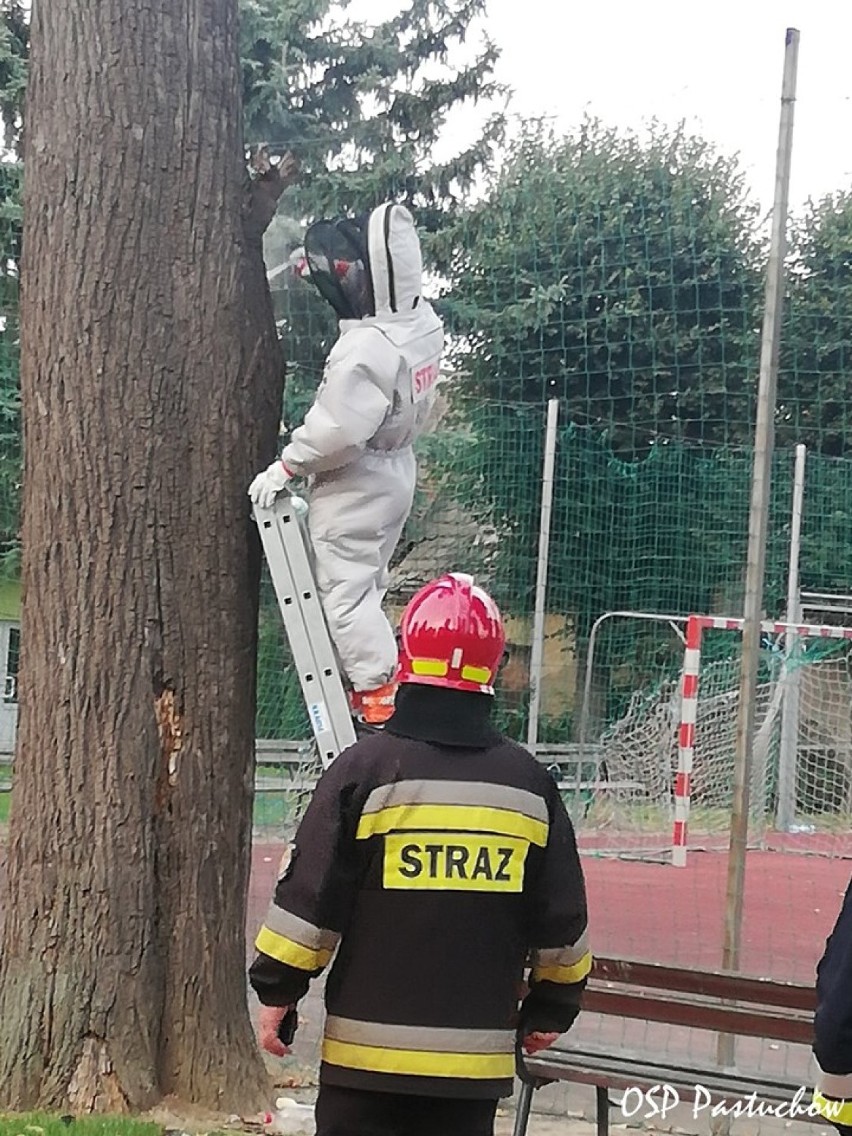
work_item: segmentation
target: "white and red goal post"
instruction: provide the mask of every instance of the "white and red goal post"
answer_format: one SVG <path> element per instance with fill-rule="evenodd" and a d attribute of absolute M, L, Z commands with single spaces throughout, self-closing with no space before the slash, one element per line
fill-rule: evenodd
<path fill-rule="evenodd" d="M 687 621 L 684 661 L 681 680 L 681 699 L 678 735 L 678 765 L 674 786 L 674 817 L 672 837 L 672 864 L 677 867 L 685 867 L 687 862 L 688 830 L 698 714 L 698 697 L 703 633 L 708 630 L 719 630 L 740 633 L 745 620 L 692 614 Z M 841 639 L 852 640 L 852 627 L 769 621 L 762 621 L 761 630 L 765 634 L 784 635 L 791 633 L 802 638 Z"/>

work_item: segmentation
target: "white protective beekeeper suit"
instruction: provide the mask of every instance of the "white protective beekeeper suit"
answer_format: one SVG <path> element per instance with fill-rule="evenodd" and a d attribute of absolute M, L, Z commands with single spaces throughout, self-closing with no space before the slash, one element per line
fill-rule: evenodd
<path fill-rule="evenodd" d="M 310 478 L 308 524 L 315 555 L 315 571 L 329 628 L 343 668 L 356 692 L 374 691 L 393 680 L 397 659 L 395 635 L 381 608 L 387 586 L 389 563 L 412 505 L 416 479 L 416 463 L 412 447 L 433 406 L 443 343 L 442 322 L 421 295 L 422 265 L 420 245 L 411 214 L 401 205 L 385 204 L 358 220 L 319 221 L 305 236 L 305 272 L 338 313 L 340 334 L 328 357 L 321 385 L 302 425 L 295 429 L 279 460 L 257 477 L 248 491 L 255 502 L 268 505 L 294 476 Z"/>

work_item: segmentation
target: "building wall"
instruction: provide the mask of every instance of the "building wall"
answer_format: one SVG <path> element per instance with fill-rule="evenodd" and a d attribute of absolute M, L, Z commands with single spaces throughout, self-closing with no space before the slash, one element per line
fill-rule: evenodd
<path fill-rule="evenodd" d="M 541 713 L 550 716 L 558 716 L 573 708 L 576 685 L 576 664 L 573 634 L 565 616 L 558 614 L 547 614 L 545 618 L 545 631 L 541 685 Z M 501 690 L 522 692 L 528 689 L 533 627 L 533 619 L 508 616 L 505 621 L 509 657 L 501 677 Z"/>

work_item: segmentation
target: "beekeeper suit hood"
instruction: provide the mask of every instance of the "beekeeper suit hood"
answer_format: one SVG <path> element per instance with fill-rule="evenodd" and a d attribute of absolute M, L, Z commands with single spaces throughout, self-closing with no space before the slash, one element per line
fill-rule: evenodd
<path fill-rule="evenodd" d="M 357 218 L 340 218 L 318 221 L 306 231 L 304 253 L 305 273 L 342 320 L 359 320 L 372 317 L 406 317 L 421 303 L 422 263 L 420 244 L 411 214 L 404 206 L 387 203 Z"/>

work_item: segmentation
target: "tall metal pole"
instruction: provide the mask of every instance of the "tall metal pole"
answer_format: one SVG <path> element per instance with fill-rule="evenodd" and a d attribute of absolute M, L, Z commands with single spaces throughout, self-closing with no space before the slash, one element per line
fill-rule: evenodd
<path fill-rule="evenodd" d="M 540 710 L 546 597 L 556 444 L 559 401 L 555 398 L 548 400 L 542 481 L 542 493 L 535 602 L 530 671 L 530 697 L 527 739 L 527 747 L 532 754 L 536 751 Z"/>
<path fill-rule="evenodd" d="M 732 811 L 726 895 L 726 908 L 722 968 L 733 971 L 739 968 L 749 811 L 750 772 L 755 720 L 754 708 L 756 693 L 764 583 L 779 348 L 785 271 L 786 236 L 799 40 L 799 30 L 787 28 L 786 37 L 774 203 L 762 333 L 745 588 L 741 671 L 736 729 Z M 729 1064 L 733 1054 L 733 1039 L 725 1035 L 720 1038 L 720 1063 Z"/>
<path fill-rule="evenodd" d="M 798 636 L 791 628 L 785 636 L 782 715 L 779 760 L 778 800 L 776 822 L 779 831 L 789 831 L 795 820 L 800 678 L 800 672 L 795 659 Z M 805 480 L 806 446 L 800 443 L 796 448 L 795 457 L 790 537 L 786 621 L 790 623 L 800 622 L 802 616 L 799 586 L 801 535 Z"/>

